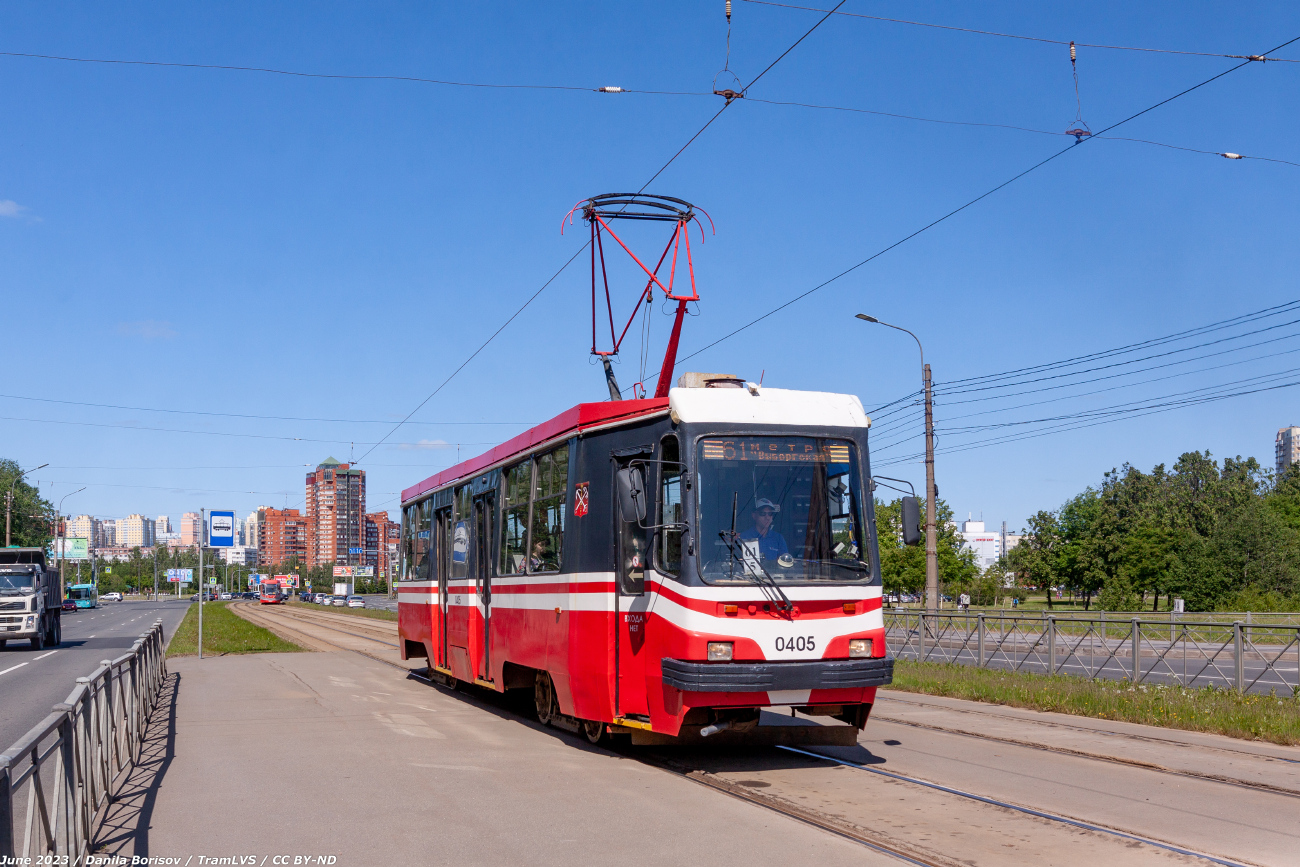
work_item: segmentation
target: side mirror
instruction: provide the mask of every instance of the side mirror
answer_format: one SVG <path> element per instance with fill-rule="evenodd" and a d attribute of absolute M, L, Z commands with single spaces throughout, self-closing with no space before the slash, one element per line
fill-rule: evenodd
<path fill-rule="evenodd" d="M 914 546 L 921 542 L 923 535 L 920 524 L 920 506 L 917 498 L 913 496 L 904 496 L 901 500 L 901 516 L 903 543 L 908 546 Z"/>
<path fill-rule="evenodd" d="M 644 477 L 642 470 L 638 467 L 627 467 L 616 472 L 616 484 L 619 500 L 621 520 L 628 523 L 643 523 L 646 516 L 646 499 Z"/>

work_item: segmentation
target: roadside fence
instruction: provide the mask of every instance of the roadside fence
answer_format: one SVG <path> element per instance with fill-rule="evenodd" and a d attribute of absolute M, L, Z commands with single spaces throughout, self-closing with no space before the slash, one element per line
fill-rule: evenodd
<path fill-rule="evenodd" d="M 1253 693 L 1300 694 L 1300 626 L 1258 622 L 1189 620 L 1166 616 L 1158 619 L 1009 614 L 976 612 L 932 612 L 887 609 L 884 613 L 888 650 L 897 658 L 962 664 L 1005 670 L 1081 676 L 1096 679 L 1126 680 L 1132 683 L 1174 683 L 1189 687 L 1212 686 Z"/>
<path fill-rule="evenodd" d="M 148 719 L 160 696 L 166 675 L 162 620 L 158 620 L 122 657 L 103 661 L 89 676 L 80 678 L 65 702 L 54 706 L 50 715 L 0 755 L 0 859 L 31 859 L 16 863 L 77 864 L 85 857 L 117 783 L 137 762 Z"/>

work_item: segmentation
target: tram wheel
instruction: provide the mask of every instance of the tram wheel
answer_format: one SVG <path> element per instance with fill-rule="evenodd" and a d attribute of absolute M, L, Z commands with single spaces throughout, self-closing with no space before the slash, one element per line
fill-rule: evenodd
<path fill-rule="evenodd" d="M 606 724 L 601 722 L 586 720 L 582 720 L 582 726 L 583 734 L 590 743 L 594 745 L 598 745 L 605 739 L 606 733 Z"/>
<path fill-rule="evenodd" d="M 554 717 L 555 711 L 555 701 L 553 685 L 548 673 L 539 671 L 536 675 L 534 693 L 537 717 L 542 724 L 549 725 Z"/>

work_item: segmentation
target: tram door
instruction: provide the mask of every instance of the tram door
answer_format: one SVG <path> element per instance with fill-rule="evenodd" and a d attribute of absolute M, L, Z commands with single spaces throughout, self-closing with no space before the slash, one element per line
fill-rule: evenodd
<path fill-rule="evenodd" d="M 474 499 L 473 511 L 474 529 L 472 566 L 475 591 L 481 616 L 481 624 L 475 624 L 471 618 L 471 657 L 474 661 L 474 676 L 485 680 L 490 679 L 490 626 L 492 587 L 491 583 L 494 561 L 492 551 L 494 535 L 495 493 L 490 492 Z"/>
<path fill-rule="evenodd" d="M 647 601 L 644 588 L 647 553 L 645 541 L 646 531 L 640 527 L 635 516 L 623 516 L 619 497 L 615 495 L 616 525 L 615 529 L 616 545 L 615 644 L 618 673 L 616 691 L 616 711 L 619 716 L 648 714 L 645 680 Z M 628 462 L 615 460 L 615 470 L 624 468 Z"/>
<path fill-rule="evenodd" d="M 463 489 L 458 489 L 456 509 L 448 523 L 446 537 L 448 556 L 448 578 L 446 611 L 447 665 L 457 678 L 472 679 L 474 669 L 469 655 L 471 624 L 475 603 L 473 588 L 467 586 L 472 516 L 462 507 L 468 504 L 468 498 L 459 496 Z"/>
<path fill-rule="evenodd" d="M 450 563 L 451 509 L 442 509 L 437 512 L 434 523 L 436 538 L 435 546 L 438 582 L 438 602 L 434 616 L 437 635 L 435 644 L 436 664 L 444 669 L 449 668 L 448 653 L 448 583 Z"/>

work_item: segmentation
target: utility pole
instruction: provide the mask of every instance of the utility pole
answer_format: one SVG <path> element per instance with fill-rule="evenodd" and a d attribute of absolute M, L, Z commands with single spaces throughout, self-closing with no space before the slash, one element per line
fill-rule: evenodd
<path fill-rule="evenodd" d="M 62 573 L 65 550 L 65 535 L 62 530 L 61 510 L 63 502 L 70 496 L 85 490 L 85 486 L 62 497 L 56 510 L 55 521 L 55 532 L 57 547 L 56 560 L 60 583 L 60 598 L 66 598 L 66 587 Z"/>
<path fill-rule="evenodd" d="M 926 485 L 927 495 L 926 518 L 926 610 L 935 611 L 940 607 L 938 584 L 937 551 L 936 491 L 934 473 L 934 449 L 932 399 L 932 381 L 930 365 L 923 363 L 923 372 L 925 415 Z"/>
<path fill-rule="evenodd" d="M 924 351 L 919 338 L 908 329 L 887 323 L 869 315 L 858 313 L 856 318 L 907 333 L 916 341 L 921 356 L 925 422 L 926 510 L 925 536 L 926 540 L 926 575 L 925 606 L 928 611 L 937 611 L 940 606 L 938 583 L 937 550 L 936 489 L 934 475 L 934 438 L 932 404 L 932 383 L 930 366 L 924 362 Z"/>
<path fill-rule="evenodd" d="M 203 657 L 202 641 L 203 633 L 203 610 L 204 592 L 203 545 L 206 534 L 206 510 L 201 508 L 201 524 L 198 542 L 198 636 L 197 642 L 198 652 L 198 657 L 201 661 Z"/>

